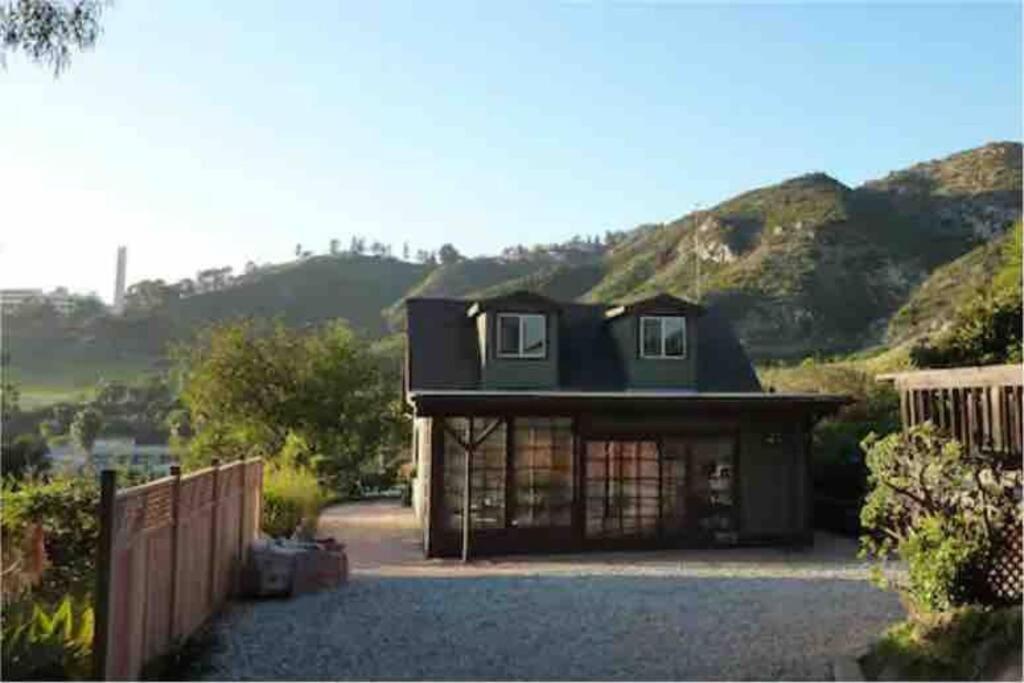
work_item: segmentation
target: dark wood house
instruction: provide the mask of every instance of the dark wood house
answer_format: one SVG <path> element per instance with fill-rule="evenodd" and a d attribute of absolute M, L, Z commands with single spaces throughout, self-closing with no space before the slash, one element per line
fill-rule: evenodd
<path fill-rule="evenodd" d="M 482 300 L 412 299 L 407 302 L 408 337 L 404 395 L 414 414 L 413 449 L 416 471 L 414 501 L 428 557 L 532 551 L 566 551 L 592 548 L 807 542 L 811 541 L 810 432 L 815 421 L 842 405 L 843 397 L 764 392 L 745 353 L 726 320 L 713 309 L 664 295 L 620 306 L 557 302 L 534 294 L 521 292 Z"/>

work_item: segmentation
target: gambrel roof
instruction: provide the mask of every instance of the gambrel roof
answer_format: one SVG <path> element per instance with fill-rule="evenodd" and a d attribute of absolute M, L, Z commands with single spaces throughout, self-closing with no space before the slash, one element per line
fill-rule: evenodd
<path fill-rule="evenodd" d="M 406 368 L 406 387 L 408 391 L 479 390 L 481 350 L 473 316 L 485 310 L 514 310 L 524 304 L 555 313 L 558 329 L 558 390 L 593 392 L 626 391 L 624 360 L 609 331 L 610 320 L 621 315 L 648 313 L 684 312 L 700 316 L 697 338 L 697 393 L 761 393 L 762 389 L 750 361 L 727 320 L 713 307 L 704 307 L 665 294 L 622 306 L 554 301 L 533 293 L 517 292 L 492 299 L 474 300 L 431 298 L 413 298 L 406 301 L 408 338 Z"/>

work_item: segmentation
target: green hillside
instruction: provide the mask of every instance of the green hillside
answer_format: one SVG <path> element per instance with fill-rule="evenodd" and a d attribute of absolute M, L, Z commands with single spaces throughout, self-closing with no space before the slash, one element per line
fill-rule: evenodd
<path fill-rule="evenodd" d="M 1007 228 L 1021 216 L 1021 144 L 995 143 L 904 169 L 852 189 L 824 173 L 813 173 L 744 193 L 668 223 L 641 225 L 601 244 L 577 238 L 568 243 L 507 249 L 501 256 L 461 259 L 442 265 L 410 263 L 392 258 L 346 254 L 308 258 L 249 273 L 217 291 L 176 299 L 117 318 L 105 315 L 82 319 L 14 315 L 4 323 L 5 348 L 12 353 L 12 373 L 27 384 L 50 390 L 86 384 L 94 377 L 124 375 L 160 366 L 169 342 L 187 338 L 200 324 L 238 316 L 279 317 L 293 326 L 342 317 L 370 338 L 392 335 L 403 328 L 404 299 L 416 296 L 489 296 L 524 288 L 561 300 L 624 301 L 664 291 L 722 306 L 755 360 L 791 359 L 900 344 L 942 325 L 957 301 L 967 297 L 994 259 Z M 385 345 L 392 356 L 400 352 L 400 338 L 389 336 Z"/>
<path fill-rule="evenodd" d="M 916 166 L 853 189 L 824 174 L 811 174 L 739 195 L 706 211 L 695 212 L 668 224 L 641 228 L 608 256 L 607 276 L 585 296 L 589 300 L 632 298 L 662 290 L 693 298 L 699 290 L 706 300 L 719 304 L 729 313 L 751 353 L 757 358 L 782 358 L 851 351 L 883 342 L 889 317 L 902 306 L 933 269 L 999 236 L 1020 215 L 1021 147 L 1018 143 L 998 143 Z"/>
<path fill-rule="evenodd" d="M 293 326 L 342 317 L 363 333 L 376 338 L 387 330 L 381 311 L 421 279 L 429 267 L 393 259 L 345 254 L 338 256 L 318 256 L 274 267 L 219 291 L 193 295 L 148 310 L 128 310 L 124 316 L 62 317 L 49 310 L 33 310 L 4 318 L 4 349 L 11 354 L 11 376 L 32 390 L 46 394 L 93 386 L 99 378 L 120 379 L 166 367 L 169 344 L 190 338 L 200 326 L 211 322 L 243 316 L 276 317 Z"/>
<path fill-rule="evenodd" d="M 942 329 L 951 319 L 956 308 L 968 299 L 983 291 L 1000 265 L 1006 242 L 1011 236 L 1007 234 L 977 247 L 963 256 L 936 269 L 889 321 L 885 340 L 891 344 L 898 344 Z"/>

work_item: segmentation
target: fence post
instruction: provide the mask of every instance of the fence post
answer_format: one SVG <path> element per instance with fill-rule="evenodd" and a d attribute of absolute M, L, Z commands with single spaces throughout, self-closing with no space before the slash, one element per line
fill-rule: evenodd
<path fill-rule="evenodd" d="M 249 465 L 248 460 L 242 459 L 241 471 L 239 519 L 239 547 L 237 565 L 237 569 L 235 573 L 235 585 L 233 588 L 233 594 L 240 594 L 242 589 L 242 581 L 246 556 L 247 545 L 246 540 L 246 521 L 247 509 L 246 505 L 247 495 L 247 485 Z"/>
<path fill-rule="evenodd" d="M 253 534 L 254 538 L 260 538 L 262 531 L 263 489 L 264 481 L 264 474 L 265 462 L 262 458 L 257 460 L 258 464 L 256 489 L 257 493 L 257 503 L 256 507 Z"/>
<path fill-rule="evenodd" d="M 213 480 L 212 493 L 211 526 L 211 531 L 208 594 L 208 603 L 212 609 L 217 604 L 216 593 L 218 554 L 219 500 L 219 478 L 220 460 L 215 457 L 212 461 L 213 471 L 212 476 Z"/>
<path fill-rule="evenodd" d="M 114 534 L 116 488 L 117 470 L 104 469 L 101 473 L 101 485 L 99 507 L 97 512 L 99 524 L 99 540 L 96 563 L 97 579 L 94 609 L 93 678 L 97 680 L 107 680 L 107 666 L 109 633 L 111 624 L 110 603 L 112 571 L 112 557 Z"/>
<path fill-rule="evenodd" d="M 172 516 L 171 537 L 171 574 L 169 624 L 169 641 L 173 643 L 176 639 L 178 599 L 178 571 L 180 516 L 181 518 L 180 503 L 181 470 L 179 465 L 173 465 L 170 469 L 170 474 L 173 479 L 171 497 L 171 512 Z"/>

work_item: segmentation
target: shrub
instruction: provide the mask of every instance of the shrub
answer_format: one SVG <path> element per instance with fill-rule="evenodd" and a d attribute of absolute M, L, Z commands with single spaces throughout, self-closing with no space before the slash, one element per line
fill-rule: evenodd
<path fill-rule="evenodd" d="M 1022 620 L 1020 607 L 993 609 L 974 606 L 961 608 L 942 614 L 925 616 L 899 623 L 889 628 L 874 646 L 864 661 L 865 673 L 874 680 L 887 670 L 901 680 L 996 680 L 1000 666 L 1005 666 L 1007 655 L 1020 651 Z"/>
<path fill-rule="evenodd" d="M 907 579 L 882 580 L 879 572 L 875 574 L 881 583 L 899 588 L 912 610 L 922 612 L 940 611 L 971 603 L 990 604 L 1000 600 L 989 592 L 986 578 L 995 555 L 1000 552 L 1008 534 L 1021 528 L 1021 508 L 1014 493 L 1021 481 L 1021 471 L 991 455 L 965 453 L 959 442 L 939 434 L 929 422 L 878 440 L 873 435 L 864 441 L 869 477 L 869 492 L 861 513 L 861 524 L 872 534 L 862 537 L 862 553 L 883 561 L 895 553 L 908 563 Z"/>
<path fill-rule="evenodd" d="M 44 438 L 34 434 L 23 434 L 14 438 L 11 444 L 4 444 L 2 451 L 2 469 L 4 476 L 20 479 L 27 475 L 43 473 L 49 469 L 50 462 L 47 458 L 48 448 Z"/>
<path fill-rule="evenodd" d="M 290 536 L 298 529 L 302 536 L 312 536 L 316 529 L 317 517 L 325 499 L 315 475 L 309 468 L 285 461 L 278 463 L 266 463 L 264 473 L 262 527 L 264 532 L 272 536 Z"/>
<path fill-rule="evenodd" d="M 49 564 L 36 591 L 44 597 L 55 600 L 68 593 L 79 595 L 89 592 L 93 588 L 95 556 L 99 537 L 97 512 L 99 500 L 99 485 L 92 476 L 66 476 L 46 482 L 35 480 L 6 485 L 2 492 L 2 530 L 5 543 L 22 539 L 31 525 L 39 525 L 43 531 L 46 554 Z"/>
<path fill-rule="evenodd" d="M 0 640 L 3 674 L 7 680 L 43 680 L 82 679 L 90 677 L 91 651 L 94 624 L 92 607 L 89 598 L 80 599 L 64 596 L 53 609 L 45 603 L 26 598 L 4 605 Z"/>

